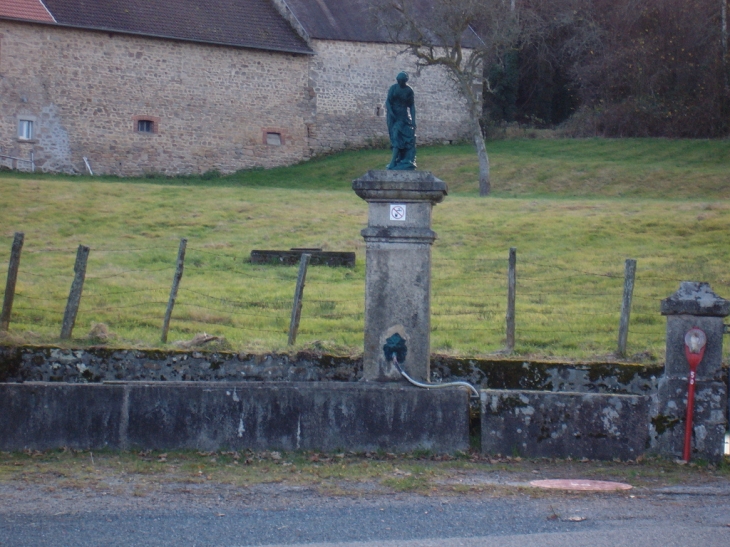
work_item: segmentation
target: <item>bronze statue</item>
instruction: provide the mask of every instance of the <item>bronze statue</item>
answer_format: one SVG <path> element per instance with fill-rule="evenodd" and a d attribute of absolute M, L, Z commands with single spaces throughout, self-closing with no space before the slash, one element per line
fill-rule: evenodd
<path fill-rule="evenodd" d="M 408 77 L 407 72 L 400 72 L 396 78 L 397 83 L 392 85 L 389 90 L 386 101 L 387 122 L 393 155 L 391 161 L 387 166 L 387 170 L 411 170 L 416 169 L 416 114 L 413 89 L 407 85 Z"/>

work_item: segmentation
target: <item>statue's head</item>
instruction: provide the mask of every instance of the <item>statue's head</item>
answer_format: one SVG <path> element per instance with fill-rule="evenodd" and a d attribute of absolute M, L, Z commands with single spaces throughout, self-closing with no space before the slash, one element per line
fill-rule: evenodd
<path fill-rule="evenodd" d="M 404 71 L 402 71 L 396 76 L 396 80 L 399 84 L 404 85 L 409 79 L 409 78 L 408 74 Z"/>

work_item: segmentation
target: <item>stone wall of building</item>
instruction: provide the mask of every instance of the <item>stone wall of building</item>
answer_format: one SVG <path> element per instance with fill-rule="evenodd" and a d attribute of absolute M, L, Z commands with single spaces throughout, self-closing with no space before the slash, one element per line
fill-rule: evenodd
<path fill-rule="evenodd" d="M 310 94 L 316 98 L 316 122 L 310 129 L 312 152 L 319 153 L 374 144 L 384 144 L 389 141 L 384 107 L 388 88 L 394 83 L 397 73 L 404 70 L 410 74 L 409 82 L 415 93 L 419 144 L 451 142 L 469 138 L 468 115 L 464 102 L 442 68 L 426 67 L 419 76 L 415 69 L 415 58 L 403 52 L 402 46 L 372 43 L 313 40 L 312 46 L 318 54 L 310 60 Z"/>
<path fill-rule="evenodd" d="M 37 168 L 46 171 L 85 172 L 83 157 L 87 157 L 94 172 L 121 175 L 199 173 L 214 169 L 226 172 L 257 166 L 268 167 L 294 163 L 308 157 L 307 129 L 314 103 L 307 86 L 309 56 L 269 52 L 0 20 L 0 154 L 26 158 L 33 149 Z M 34 133 L 30 142 L 18 139 L 18 123 L 21 118 L 33 121 Z M 153 132 L 138 132 L 137 120 L 152 121 Z M 267 132 L 279 134 L 281 145 L 267 143 Z"/>
<path fill-rule="evenodd" d="M 86 172 L 85 157 L 94 173 L 127 176 L 151 173 L 174 174 L 202 173 L 213 169 L 226 173 L 253 167 L 271 167 L 295 163 L 316 155 L 344 149 L 388 143 L 384 103 L 388 89 L 401 69 L 411 73 L 410 83 L 416 93 L 419 144 L 454 141 L 468 138 L 468 120 L 465 105 L 442 69 L 428 68 L 417 76 L 414 60 L 395 45 L 349 42 L 314 41 L 315 56 L 269 52 L 96 31 L 0 20 L 0 155 L 28 158 L 33 151 L 37 170 L 74 173 Z M 33 122 L 33 137 L 29 140 L 19 139 L 18 126 L 21 119 Z M 138 121 L 151 121 L 151 132 L 139 132 Z M 31 164 L 19 163 L 20 169 L 29 169 Z M 10 161 L 0 159 L 0 165 L 10 166 Z"/>

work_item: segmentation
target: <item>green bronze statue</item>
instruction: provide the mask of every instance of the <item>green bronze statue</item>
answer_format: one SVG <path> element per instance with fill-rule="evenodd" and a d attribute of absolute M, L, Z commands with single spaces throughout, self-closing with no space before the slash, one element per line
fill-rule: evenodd
<path fill-rule="evenodd" d="M 407 72 L 400 72 L 396 78 L 397 83 L 392 85 L 389 90 L 386 101 L 387 124 L 393 153 L 392 158 L 387 167 L 388 170 L 411 170 L 416 169 L 416 113 L 413 89 L 407 85 L 408 77 Z"/>

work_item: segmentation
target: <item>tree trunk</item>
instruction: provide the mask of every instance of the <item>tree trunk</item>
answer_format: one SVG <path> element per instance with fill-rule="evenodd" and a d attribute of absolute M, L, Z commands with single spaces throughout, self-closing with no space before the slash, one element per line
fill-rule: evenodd
<path fill-rule="evenodd" d="M 722 60 L 724 83 L 724 87 L 727 101 L 727 96 L 730 92 L 730 77 L 728 63 L 729 59 L 728 44 L 728 21 L 727 23 L 728 16 L 727 12 L 728 8 L 728 0 L 721 0 L 721 37 L 723 61 Z"/>
<path fill-rule="evenodd" d="M 486 148 L 478 120 L 473 120 L 473 136 L 479 162 L 479 196 L 488 196 L 491 191 L 490 173 L 489 160 Z"/>

